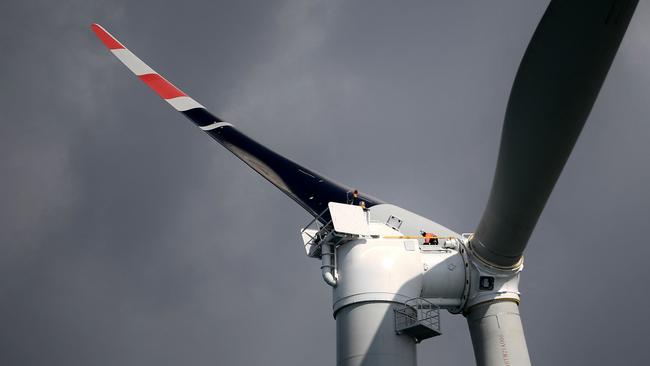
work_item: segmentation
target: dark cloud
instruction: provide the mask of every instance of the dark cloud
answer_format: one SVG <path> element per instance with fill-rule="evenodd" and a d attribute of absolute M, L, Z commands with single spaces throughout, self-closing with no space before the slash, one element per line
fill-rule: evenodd
<path fill-rule="evenodd" d="M 506 102 L 518 63 L 547 2 L 505 0 L 480 4 L 473 2 L 310 1 L 126 2 L 39 1 L 6 3 L 0 6 L 1 82 L 0 164 L 3 170 L 0 223 L 0 365 L 84 365 L 333 364 L 336 355 L 329 289 L 321 283 L 317 263 L 303 255 L 297 232 L 309 217 L 296 205 L 157 99 L 102 47 L 89 29 L 90 22 L 101 22 L 146 61 L 209 108 L 260 141 L 322 173 L 459 230 L 472 232 L 484 207 L 492 177 Z M 644 238 L 650 215 L 650 195 L 648 100 L 650 96 L 649 4 L 641 2 L 587 125 L 531 239 L 524 272 L 522 312 L 534 364 L 647 363 L 650 320 L 645 314 L 648 246 Z M 444 314 L 443 336 L 418 346 L 421 364 L 454 365 L 474 363 L 464 318 Z"/>

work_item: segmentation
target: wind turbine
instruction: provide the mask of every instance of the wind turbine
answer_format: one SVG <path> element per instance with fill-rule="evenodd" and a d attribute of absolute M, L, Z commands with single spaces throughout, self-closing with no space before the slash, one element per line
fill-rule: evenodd
<path fill-rule="evenodd" d="M 519 67 L 507 106 L 495 176 L 487 206 L 474 234 L 459 234 L 428 219 L 335 182 L 274 152 L 240 132 L 231 124 L 222 120 L 150 68 L 100 25 L 93 24 L 92 29 L 113 54 L 163 99 L 301 206 L 315 218 L 301 230 L 307 256 L 320 259 L 323 280 L 333 288 L 333 310 L 336 321 L 337 347 L 337 365 L 416 365 L 416 343 L 440 334 L 438 308 L 467 317 L 477 365 L 529 365 L 530 361 L 518 308 L 520 297 L 518 283 L 523 267 L 523 252 L 534 227 L 591 110 L 639 0 L 555 0 L 550 3 L 535 32 Z"/>

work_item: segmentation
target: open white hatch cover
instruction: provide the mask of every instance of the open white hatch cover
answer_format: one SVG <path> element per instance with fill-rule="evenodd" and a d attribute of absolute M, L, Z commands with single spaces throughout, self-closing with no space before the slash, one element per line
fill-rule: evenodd
<path fill-rule="evenodd" d="M 362 207 L 356 205 L 336 203 L 337 202 L 329 202 L 328 206 L 334 228 L 335 231 L 339 233 L 357 235 L 370 235 L 370 231 L 367 214 L 364 211 Z"/>

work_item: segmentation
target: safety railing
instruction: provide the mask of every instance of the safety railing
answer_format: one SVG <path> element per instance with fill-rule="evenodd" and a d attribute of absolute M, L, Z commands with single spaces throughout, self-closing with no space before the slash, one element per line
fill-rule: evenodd
<path fill-rule="evenodd" d="M 423 298 L 414 298 L 405 302 L 403 306 L 394 309 L 395 315 L 395 329 L 398 334 L 411 334 L 419 340 L 435 336 L 440 334 L 440 318 L 439 307 Z"/>
<path fill-rule="evenodd" d="M 329 210 L 328 207 L 306 225 L 301 231 L 301 235 L 310 239 L 304 242 L 305 247 L 317 245 L 322 240 L 333 230 L 332 221 L 331 219 L 324 224 L 321 222 L 321 218 L 325 217 Z"/>

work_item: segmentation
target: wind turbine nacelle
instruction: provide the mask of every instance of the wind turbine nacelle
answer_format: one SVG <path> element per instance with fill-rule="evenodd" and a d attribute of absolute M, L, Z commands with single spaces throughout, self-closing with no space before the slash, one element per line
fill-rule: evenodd
<path fill-rule="evenodd" d="M 388 204 L 375 205 L 366 210 L 358 206 L 330 202 L 329 207 L 330 223 L 317 229 L 303 229 L 303 238 L 308 256 L 319 257 L 324 261 L 322 267 L 324 280 L 333 287 L 333 310 L 335 315 L 342 307 L 361 302 L 387 302 L 403 304 L 412 298 L 425 298 L 435 305 L 455 313 L 462 311 L 469 292 L 471 269 L 462 236 L 430 220 L 396 206 Z M 420 232 L 432 233 L 436 239 L 435 244 L 426 244 Z M 320 241 L 311 239 L 319 236 Z"/>

